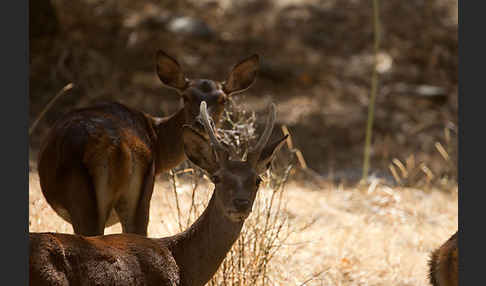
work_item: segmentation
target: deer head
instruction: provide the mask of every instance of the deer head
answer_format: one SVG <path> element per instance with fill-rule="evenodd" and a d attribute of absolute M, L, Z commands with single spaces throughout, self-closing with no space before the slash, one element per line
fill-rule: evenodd
<path fill-rule="evenodd" d="M 236 93 L 241 92 L 249 88 L 255 80 L 259 64 L 259 57 L 255 54 L 243 60 L 232 68 L 226 81 L 221 82 L 205 79 L 190 79 L 186 78 L 178 62 L 164 52 L 159 50 L 156 55 L 156 68 L 158 76 L 162 83 L 168 87 L 176 90 L 183 100 L 186 123 L 200 130 L 204 129 L 195 118 L 199 115 L 199 108 L 202 101 L 206 102 L 209 113 L 216 123 L 218 123 L 224 108 L 225 103 L 230 96 Z"/>
<path fill-rule="evenodd" d="M 215 185 L 214 195 L 217 207 L 233 222 L 242 222 L 247 218 L 251 211 L 254 199 L 261 180 L 259 175 L 266 171 L 269 167 L 271 161 L 288 136 L 286 135 L 270 144 L 267 144 L 273 129 L 276 113 L 274 103 L 269 107 L 269 115 L 266 122 L 265 130 L 254 148 L 249 151 L 246 161 L 230 160 L 230 152 L 216 137 L 207 109 L 206 102 L 202 101 L 200 108 L 201 121 L 209 137 L 209 141 L 199 132 L 192 127 L 187 125 L 184 126 L 184 146 L 187 158 L 201 168 L 210 176 L 211 180 Z"/>

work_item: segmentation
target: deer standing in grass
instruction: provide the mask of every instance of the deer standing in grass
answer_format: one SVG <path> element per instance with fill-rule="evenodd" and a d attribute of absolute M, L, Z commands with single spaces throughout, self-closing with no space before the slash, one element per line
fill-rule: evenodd
<path fill-rule="evenodd" d="M 458 242 L 457 240 L 458 234 L 457 230 L 449 239 L 431 254 L 431 258 L 429 262 L 429 280 L 433 286 L 458 286 Z"/>
<path fill-rule="evenodd" d="M 39 154 L 38 169 L 42 193 L 55 212 L 72 225 L 75 233 L 85 235 L 103 235 L 105 226 L 110 226 L 120 221 L 124 233 L 134 233 L 146 236 L 149 217 L 149 209 L 155 178 L 157 174 L 175 167 L 185 160 L 183 137 L 183 125 L 189 124 L 199 131 L 205 130 L 197 120 L 200 103 L 206 100 L 209 113 L 217 124 L 224 109 L 225 103 L 230 95 L 245 90 L 254 82 L 258 66 L 258 56 L 254 55 L 242 61 L 233 68 L 225 82 L 202 79 L 188 80 L 177 61 L 163 52 L 158 50 L 156 57 L 156 68 L 159 78 L 164 85 L 177 91 L 183 99 L 183 108 L 168 117 L 158 118 L 118 103 L 107 103 L 72 111 L 57 121 L 52 128 L 43 143 Z"/>
<path fill-rule="evenodd" d="M 197 286 L 206 284 L 215 273 L 239 235 L 245 220 L 251 212 L 260 181 L 259 175 L 265 172 L 276 153 L 283 144 L 287 136 L 267 145 L 272 131 L 276 115 L 275 108 L 272 104 L 264 132 L 253 149 L 248 152 L 247 161 L 238 161 L 231 158 L 228 149 L 217 140 L 204 101 L 201 105 L 201 116 L 207 135 L 187 125 L 183 129 L 184 149 L 189 160 L 207 172 L 215 186 L 212 196 L 206 208 L 199 218 L 185 231 L 170 237 L 156 239 L 134 234 L 118 234 L 90 237 L 56 233 L 30 233 L 30 257 L 29 261 L 30 285 L 188 285 Z M 209 136 L 209 141 L 204 137 Z"/>

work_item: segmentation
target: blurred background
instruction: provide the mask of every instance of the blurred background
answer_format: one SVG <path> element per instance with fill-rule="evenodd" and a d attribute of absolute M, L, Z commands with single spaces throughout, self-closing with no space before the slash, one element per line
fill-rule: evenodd
<path fill-rule="evenodd" d="M 40 142 L 54 121 L 73 108 L 84 107 L 101 100 L 115 100 L 157 116 L 165 116 L 176 111 L 180 101 L 176 93 L 163 87 L 155 73 L 155 51 L 161 48 L 178 60 L 189 77 L 224 80 L 232 65 L 253 52 L 261 55 L 261 67 L 256 83 L 247 91 L 236 98 L 246 109 L 256 111 L 258 120 L 268 102 L 276 102 L 278 110 L 278 124 L 287 128 L 292 136 L 293 147 L 301 151 L 306 164 L 314 176 L 339 182 L 354 182 L 360 179 L 362 165 L 373 58 L 373 18 L 372 1 L 348 0 L 168 0 L 164 1 L 146 0 L 85 0 L 79 1 L 38 0 L 30 2 L 30 117 L 31 123 L 52 96 L 71 81 L 75 88 L 55 103 L 30 138 L 31 160 L 36 160 Z M 381 2 L 382 39 L 378 67 L 380 79 L 375 111 L 370 174 L 393 182 L 416 184 L 420 179 L 430 183 L 457 181 L 457 141 L 458 81 L 457 0 L 387 0 Z"/>
<path fill-rule="evenodd" d="M 369 184 L 360 184 L 374 59 L 373 1 L 355 0 L 138 0 L 82 0 L 78 1 L 30 0 L 30 124 L 51 98 L 69 82 L 75 87 L 58 100 L 40 122 L 30 139 L 29 208 L 29 231 L 73 232 L 72 227 L 55 214 L 41 193 L 36 167 L 38 149 L 50 126 L 67 111 L 105 100 L 114 100 L 156 116 L 166 116 L 178 110 L 181 101 L 174 91 L 163 87 L 155 72 L 155 52 L 161 48 L 178 60 L 189 77 L 224 81 L 233 64 L 254 53 L 260 54 L 261 67 L 255 84 L 228 104 L 232 124 L 226 118 L 223 136 L 260 134 L 267 104 L 274 101 L 279 111 L 273 137 L 289 131 L 291 140 L 278 154 L 272 169 L 259 190 L 252 214 L 247 220 L 239 238 L 209 285 L 324 285 L 429 286 L 429 254 L 458 229 L 457 141 L 458 123 L 458 39 L 457 0 L 380 0 L 382 38 L 376 66 L 379 76 L 372 141 Z M 179 232 L 195 220 L 205 207 L 211 194 L 207 180 L 186 162 L 157 179 L 151 202 L 149 237 L 162 237 Z M 120 224 L 106 229 L 105 234 L 121 232 Z"/>

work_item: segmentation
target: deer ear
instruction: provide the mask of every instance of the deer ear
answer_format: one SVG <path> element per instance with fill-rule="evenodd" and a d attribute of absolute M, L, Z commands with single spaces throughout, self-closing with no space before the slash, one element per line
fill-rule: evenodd
<path fill-rule="evenodd" d="M 156 55 L 156 69 L 158 76 L 162 83 L 169 87 L 174 88 L 178 90 L 183 90 L 187 85 L 187 81 L 183 72 L 178 62 L 163 51 L 159 50 Z"/>
<path fill-rule="evenodd" d="M 218 166 L 215 155 L 212 149 L 208 140 L 200 133 L 188 125 L 183 125 L 183 135 L 184 151 L 187 157 L 190 161 L 210 174 L 212 174 L 218 170 Z"/>
<path fill-rule="evenodd" d="M 259 66 L 259 56 L 255 54 L 238 63 L 232 70 L 229 75 L 227 80 L 223 83 L 223 91 L 229 95 L 236 92 L 240 92 L 250 87 L 255 80 Z"/>
<path fill-rule="evenodd" d="M 270 164 L 272 160 L 275 156 L 278 151 L 283 145 L 288 136 L 288 134 L 277 140 L 272 143 L 266 145 L 263 149 L 260 155 L 256 168 L 257 174 L 261 174 L 265 172 L 270 166 Z"/>

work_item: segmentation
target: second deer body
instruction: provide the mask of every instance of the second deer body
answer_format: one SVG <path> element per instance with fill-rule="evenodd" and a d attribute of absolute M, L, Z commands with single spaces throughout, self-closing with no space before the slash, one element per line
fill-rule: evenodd
<path fill-rule="evenodd" d="M 72 224 L 75 233 L 86 235 L 99 235 L 104 233 L 104 228 L 120 221 L 124 233 L 136 233 L 146 236 L 149 216 L 149 206 L 156 174 L 175 167 L 185 159 L 183 139 L 183 125 L 188 124 L 199 130 L 205 131 L 195 119 L 199 112 L 199 105 L 203 100 L 207 102 L 209 113 L 217 124 L 224 109 L 225 102 L 230 95 L 248 88 L 254 81 L 258 65 L 258 59 L 256 55 L 242 61 L 233 68 L 225 82 L 200 79 L 190 80 L 185 77 L 178 62 L 160 50 L 157 54 L 157 73 L 163 84 L 175 90 L 183 97 L 184 107 L 171 116 L 160 118 L 135 110 L 119 103 L 107 103 L 73 111 L 58 120 L 52 128 L 44 141 L 39 154 L 38 168 L 42 193 L 52 208 L 64 219 Z"/>
<path fill-rule="evenodd" d="M 264 132 L 257 144 L 248 154 L 246 161 L 230 159 L 228 150 L 217 140 L 211 125 L 203 103 L 201 109 L 204 124 L 210 138 L 209 142 L 202 133 L 188 126 L 184 128 L 183 135 L 186 154 L 191 161 L 206 171 L 215 185 L 213 194 L 204 212 L 187 230 L 174 236 L 158 239 L 153 239 L 134 234 L 120 234 L 90 237 L 75 235 L 52 233 L 30 233 L 30 244 L 29 275 L 31 285 L 182 285 L 201 286 L 211 279 L 239 235 L 244 222 L 250 213 L 260 182 L 259 175 L 265 172 L 278 149 L 283 145 L 286 136 L 270 144 L 266 144 L 270 136 L 275 118 L 275 111 L 273 106 Z"/>

